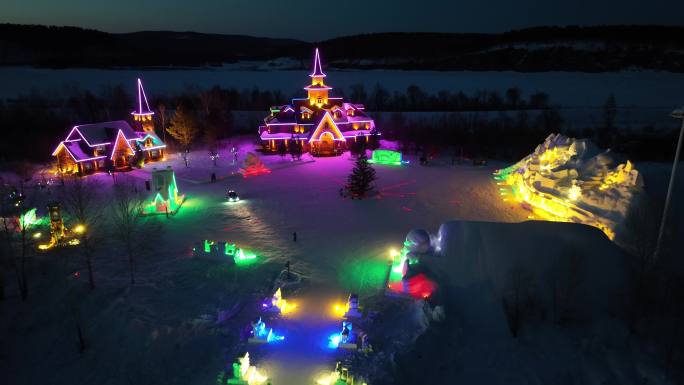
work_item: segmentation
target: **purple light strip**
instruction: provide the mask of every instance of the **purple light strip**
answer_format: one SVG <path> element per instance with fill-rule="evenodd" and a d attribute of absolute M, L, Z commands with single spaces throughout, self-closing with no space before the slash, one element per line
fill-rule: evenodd
<path fill-rule="evenodd" d="M 288 125 L 315 125 L 312 123 L 266 123 L 266 126 L 271 126 Z"/>
<path fill-rule="evenodd" d="M 373 134 L 369 132 L 370 133 L 359 133 L 356 135 L 344 135 L 345 138 L 350 138 L 368 136 L 372 136 Z M 378 132 L 377 135 L 379 136 L 382 134 Z"/>
<path fill-rule="evenodd" d="M 72 158 L 76 163 L 81 162 L 99 159 L 106 158 L 106 155 L 87 158 L 85 159 L 76 159 L 76 157 L 66 145 L 64 145 L 64 147 L 67 152 Z M 60 147 L 63 146 L 64 142 L 60 142 L 60 144 L 55 150 L 52 154 L 52 156 L 56 156 L 57 153 Z"/>
<path fill-rule="evenodd" d="M 89 147 L 94 147 L 108 145 L 112 143 L 110 142 L 106 142 L 95 144 L 90 144 L 88 141 L 79 129 L 77 128 L 81 126 L 82 125 L 76 125 L 78 126 L 74 126 L 67 136 L 67 140 L 64 141 L 70 141 L 69 139 L 71 135 L 74 131 L 77 131 L 79 135 L 86 143 Z"/>

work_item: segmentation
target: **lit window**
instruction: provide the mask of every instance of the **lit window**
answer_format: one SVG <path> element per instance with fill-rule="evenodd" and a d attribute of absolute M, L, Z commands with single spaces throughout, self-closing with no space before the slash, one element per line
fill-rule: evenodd
<path fill-rule="evenodd" d="M 320 95 L 317 99 L 317 103 L 320 104 L 324 103 L 323 102 L 323 100 L 321 96 Z"/>

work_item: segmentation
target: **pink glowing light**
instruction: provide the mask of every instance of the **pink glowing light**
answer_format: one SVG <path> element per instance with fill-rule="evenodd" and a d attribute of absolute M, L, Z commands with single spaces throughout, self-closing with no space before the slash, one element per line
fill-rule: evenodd
<path fill-rule="evenodd" d="M 310 75 L 310 77 L 326 77 L 326 74 L 323 73 L 321 66 L 320 57 L 318 48 L 315 49 L 314 67 L 313 71 Z"/>
<path fill-rule="evenodd" d="M 89 147 L 95 147 L 107 145 L 111 144 L 111 142 L 106 142 L 94 144 L 89 143 L 88 141 L 78 128 L 82 126 L 81 125 L 77 125 L 72 128 L 72 129 L 67 136 L 67 137 L 65 141 L 77 141 L 78 139 L 75 140 L 70 138 L 74 132 L 77 132 L 78 134 Z"/>
<path fill-rule="evenodd" d="M 52 156 L 56 156 L 60 147 L 64 146 L 64 147 L 67 152 L 72 158 L 76 163 L 95 160 L 106 158 L 106 156 L 97 156 L 81 159 L 77 159 L 70 149 L 65 145 L 63 144 L 67 141 L 64 141 L 59 144 L 53 153 Z"/>
<path fill-rule="evenodd" d="M 140 78 L 137 79 L 138 91 L 138 110 L 131 113 L 132 115 L 145 116 L 155 114 L 150 109 L 146 95 L 144 91 L 142 83 Z M 143 111 L 143 99 L 146 109 L 147 110 Z"/>

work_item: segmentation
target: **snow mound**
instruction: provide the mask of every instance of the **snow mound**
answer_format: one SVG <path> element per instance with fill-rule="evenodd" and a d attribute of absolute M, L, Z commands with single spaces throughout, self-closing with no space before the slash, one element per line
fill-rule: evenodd
<path fill-rule="evenodd" d="M 619 165 L 609 150 L 601 152 L 592 142 L 586 139 L 576 139 L 557 134 L 552 134 L 529 155 L 510 167 L 496 171 L 495 177 L 499 185 L 510 186 L 510 191 L 504 188 L 499 189 L 506 200 L 509 193 L 516 200 L 530 207 L 535 215 L 547 220 L 588 224 L 602 230 L 610 239 L 614 239 L 619 232 L 635 195 L 642 191 L 643 183 L 641 176 L 630 161 Z"/>
<path fill-rule="evenodd" d="M 412 253 L 421 254 L 426 253 L 430 251 L 431 244 L 430 239 L 430 234 L 426 230 L 422 229 L 413 229 L 407 234 L 406 239 L 405 245 L 408 251 Z"/>
<path fill-rule="evenodd" d="M 522 272 L 526 278 L 525 283 L 530 292 L 535 294 L 537 300 L 550 306 L 554 289 L 562 287 L 572 291 L 568 296 L 572 296 L 573 310 L 588 316 L 599 309 L 614 310 L 626 279 L 628 259 L 621 249 L 607 239 L 595 228 L 580 224 L 531 221 L 520 223 L 502 223 L 451 221 L 441 225 L 437 237 L 441 258 L 423 258 L 420 264 L 426 264 L 440 286 L 445 286 L 466 288 L 485 283 L 493 289 L 497 296 L 504 295 L 510 287 L 514 274 Z"/>

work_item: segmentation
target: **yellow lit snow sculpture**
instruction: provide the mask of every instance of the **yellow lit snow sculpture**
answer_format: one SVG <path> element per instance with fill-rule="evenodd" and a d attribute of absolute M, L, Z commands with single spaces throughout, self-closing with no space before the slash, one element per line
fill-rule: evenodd
<path fill-rule="evenodd" d="M 610 239 L 614 239 L 616 234 L 624 220 L 634 195 L 641 191 L 642 183 L 640 175 L 631 162 L 616 165 L 610 151 L 601 152 L 588 140 L 579 140 L 552 133 L 534 152 L 513 165 L 495 172 L 494 177 L 500 187 L 499 192 L 507 201 L 510 194 L 515 200 L 524 204 L 539 218 L 552 221 L 573 222 L 587 224 L 601 229 Z"/>

